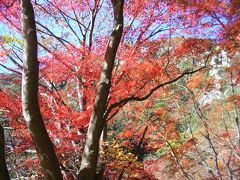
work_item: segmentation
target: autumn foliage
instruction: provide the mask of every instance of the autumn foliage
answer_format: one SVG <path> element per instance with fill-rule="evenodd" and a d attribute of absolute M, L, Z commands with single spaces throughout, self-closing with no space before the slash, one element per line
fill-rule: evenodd
<path fill-rule="evenodd" d="M 123 12 L 124 21 L 122 37 L 117 52 L 113 67 L 109 94 L 103 117 L 105 124 L 99 146 L 99 153 L 96 174 L 101 174 L 101 178 L 112 179 L 233 179 L 239 178 L 240 132 L 239 114 L 240 104 L 240 75 L 239 62 L 240 54 L 239 50 L 240 42 L 240 4 L 239 0 L 201 1 L 190 0 L 166 1 L 152 0 L 148 1 L 140 0 L 125 0 Z M 94 102 L 100 85 L 99 82 L 101 71 L 106 64 L 105 53 L 113 25 L 113 10 L 111 1 L 91 0 L 68 1 L 63 0 L 32 1 L 35 14 L 38 43 L 39 78 L 39 101 L 41 113 L 49 136 L 53 143 L 64 179 L 77 179 L 81 163 L 90 118 L 94 109 Z M 23 45 L 20 16 L 20 2 L 15 0 L 3 0 L 0 4 L 0 69 L 1 73 L 0 86 L 0 124 L 5 128 L 5 145 L 8 170 L 12 179 L 42 177 L 43 173 L 41 169 L 34 145 L 22 114 L 21 95 L 21 77 L 23 70 Z"/>

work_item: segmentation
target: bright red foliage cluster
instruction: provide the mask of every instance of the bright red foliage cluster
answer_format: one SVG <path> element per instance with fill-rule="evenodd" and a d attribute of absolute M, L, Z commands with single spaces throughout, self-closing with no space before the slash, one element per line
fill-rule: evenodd
<path fill-rule="evenodd" d="M 109 143 L 116 139 L 120 147 L 114 147 L 125 155 L 119 155 L 115 154 L 101 155 L 100 160 L 106 164 L 106 175 L 116 178 L 122 171 L 127 173 L 126 177 L 147 178 L 163 177 L 156 171 L 181 172 L 186 178 L 194 163 L 191 153 L 197 156 L 197 139 L 202 132 L 204 138 L 210 141 L 204 133 L 211 132 L 213 138 L 220 138 L 227 139 L 234 133 L 228 132 L 216 133 L 209 128 L 206 132 L 201 131 L 202 126 L 207 127 L 203 110 L 207 114 L 208 105 L 200 107 L 195 101 L 199 101 L 204 94 L 214 89 L 216 80 L 207 75 L 212 68 L 209 64 L 212 57 L 225 50 L 231 60 L 230 65 L 224 69 L 226 79 L 222 80 L 222 84 L 232 89 L 232 94 L 225 99 L 231 104 L 225 108 L 238 110 L 240 97 L 234 90 L 240 83 L 239 63 L 240 25 L 240 4 L 238 0 L 204 1 L 193 1 L 126 0 L 124 10 L 125 21 L 123 35 L 115 62 L 111 87 L 107 109 L 124 98 L 135 97 L 143 97 L 160 84 L 173 80 L 185 72 L 206 66 L 204 70 L 194 75 L 188 75 L 180 80 L 157 90 L 143 102 L 123 104 L 112 109 L 107 120 Z M 83 0 L 79 1 L 53 0 L 43 0 L 34 4 L 39 44 L 39 60 L 40 64 L 39 91 L 41 113 L 62 165 L 67 173 L 73 175 L 79 167 L 81 155 L 100 75 L 103 64 L 104 54 L 112 25 L 111 24 L 110 2 Z M 33 159 L 21 155 L 34 148 L 22 117 L 19 76 L 9 80 L 6 73 L 5 81 L 11 82 L 14 87 L 3 86 L 0 90 L 0 109 L 3 117 L 7 119 L 7 125 L 13 129 L 11 135 L 13 152 L 22 159 L 15 163 L 19 166 L 23 161 L 26 169 L 36 168 L 37 173 L 41 173 L 36 165 L 37 161 L 35 154 L 29 154 Z M 20 12 L 19 1 L 9 0 L 3 0 L 0 5 L 0 21 L 12 33 L 0 34 L 0 62 L 2 67 L 15 73 L 22 74 L 21 43 L 15 39 L 20 39 Z M 188 119 L 192 120 L 197 117 L 201 127 L 197 130 L 195 123 L 194 128 L 181 126 L 182 121 Z M 151 153 L 158 157 L 145 157 Z M 137 157 L 136 164 L 130 157 L 134 158 Z M 215 175 L 220 171 L 215 164 L 217 169 Z M 120 166 L 115 169 L 116 163 Z M 164 103 L 158 101 L 163 99 Z"/>

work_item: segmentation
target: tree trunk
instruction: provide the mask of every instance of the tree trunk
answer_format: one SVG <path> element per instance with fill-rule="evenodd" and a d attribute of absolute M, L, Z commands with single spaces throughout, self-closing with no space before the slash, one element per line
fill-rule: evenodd
<path fill-rule="evenodd" d="M 98 87 L 93 109 L 90 120 L 87 135 L 87 137 L 84 150 L 79 174 L 78 179 L 85 180 L 90 180 L 94 179 L 98 157 L 99 146 L 99 142 L 102 131 L 105 123 L 105 119 L 103 117 L 106 109 L 109 92 L 111 84 L 112 70 L 113 70 L 114 62 L 119 44 L 121 39 L 123 28 L 123 8 L 124 0 L 112 0 L 113 9 L 114 13 L 114 28 L 111 35 L 107 48 L 105 55 L 105 58 Z"/>
<path fill-rule="evenodd" d="M 10 180 L 10 179 L 6 163 L 5 155 L 4 144 L 5 140 L 4 135 L 4 130 L 2 126 L 0 124 L 0 179 L 6 180 Z"/>
<path fill-rule="evenodd" d="M 23 115 L 25 119 L 26 123 L 36 149 L 38 157 L 40 161 L 40 165 L 42 169 L 44 174 L 44 178 L 50 180 L 61 180 L 62 177 L 58 160 L 54 150 L 53 145 L 49 137 L 46 129 L 44 125 L 39 106 L 38 101 L 38 76 L 39 71 L 37 55 L 37 40 L 35 23 L 34 12 L 32 5 L 30 0 L 21 0 L 21 18 L 22 28 L 24 43 L 23 51 L 24 51 L 23 65 L 22 86 L 22 101 Z"/>

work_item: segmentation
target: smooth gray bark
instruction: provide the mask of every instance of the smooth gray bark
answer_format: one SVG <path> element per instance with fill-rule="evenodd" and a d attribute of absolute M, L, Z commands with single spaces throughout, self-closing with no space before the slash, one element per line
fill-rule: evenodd
<path fill-rule="evenodd" d="M 0 124 L 0 179 L 5 180 L 10 180 L 9 174 L 6 163 L 4 147 L 5 138 L 4 137 L 4 130 L 2 126 Z"/>
<path fill-rule="evenodd" d="M 123 29 L 123 10 L 124 0 L 112 0 L 112 4 L 114 13 L 114 26 L 106 51 L 104 59 L 103 70 L 102 68 L 99 84 L 97 91 L 97 94 L 95 99 L 94 106 L 91 116 L 89 124 L 85 146 L 82 158 L 80 170 L 79 174 L 78 179 L 85 180 L 93 180 L 96 172 L 96 167 L 98 158 L 99 144 L 100 137 L 105 123 L 104 113 L 105 113 L 107 106 L 107 102 L 111 85 L 111 80 L 114 63 L 116 56 L 117 50 L 120 43 L 121 38 Z"/>
<path fill-rule="evenodd" d="M 23 64 L 22 85 L 22 105 L 24 118 L 36 149 L 38 157 L 40 161 L 40 165 L 42 169 L 44 174 L 44 178 L 50 180 L 61 180 L 62 176 L 58 160 L 54 150 L 53 145 L 49 137 L 46 129 L 44 125 L 39 106 L 38 101 L 38 88 L 39 66 L 37 56 L 37 42 L 36 27 L 35 22 L 34 11 L 30 0 L 21 0 L 21 20 L 23 36 L 24 44 L 23 50 L 24 52 Z"/>

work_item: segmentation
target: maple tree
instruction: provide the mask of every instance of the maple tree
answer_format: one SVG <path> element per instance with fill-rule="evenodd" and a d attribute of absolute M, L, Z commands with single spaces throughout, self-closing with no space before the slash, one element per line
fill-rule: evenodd
<path fill-rule="evenodd" d="M 1 89 L 1 109 L 8 120 L 6 125 L 15 129 L 10 136 L 13 142 L 11 146 L 14 163 L 10 162 L 17 173 L 19 164 L 24 163 L 25 172 L 18 172 L 26 176 L 43 176 L 47 179 L 92 179 L 104 176 L 112 178 L 159 178 L 148 172 L 157 171 L 158 167 L 164 167 L 169 175 L 176 174 L 188 179 L 193 177 L 197 170 L 190 167 L 196 164 L 191 157 L 191 153 L 200 158 L 201 163 L 205 164 L 210 175 L 217 178 L 236 176 L 230 168 L 237 168 L 237 158 L 239 153 L 235 144 L 224 152 L 217 143 L 218 138 L 224 138 L 227 144 L 236 130 L 239 142 L 238 100 L 239 70 L 239 4 L 238 0 L 226 1 L 161 1 L 155 0 L 149 1 L 121 0 L 103 1 L 99 0 L 65 1 L 48 0 L 32 2 L 28 0 L 17 1 L 13 0 L 3 0 L 0 6 L 0 19 L 3 26 L 11 32 L 0 35 L 1 54 L 0 67 L 15 74 L 22 75 L 23 79 L 15 78 L 13 82 L 18 86 L 22 80 L 22 96 L 23 102 L 21 106 L 20 89 L 15 87 Z M 210 116 L 206 117 L 208 106 L 199 106 L 198 104 L 205 93 L 210 91 L 216 80 L 207 75 L 211 71 L 210 60 L 224 49 L 231 59 L 230 66 L 224 69 L 231 82 L 224 85 L 231 88 L 232 96 L 226 97 L 234 110 L 235 126 L 228 125 L 232 132 L 217 133 L 211 129 Z M 210 148 L 214 160 L 212 165 L 204 160 L 204 150 L 198 147 L 199 133 L 203 135 Z M 151 153 L 156 154 L 157 158 L 144 158 Z M 20 19 L 20 8 L 23 14 L 22 25 Z M 220 156 L 223 152 L 227 155 L 220 161 Z M 34 169 L 33 174 L 26 169 Z M 184 125 L 190 122 L 186 130 Z M 225 163 L 226 159 L 230 159 L 229 163 Z M 41 170 L 37 165 L 39 160 Z M 30 17 L 24 20 L 25 15 Z M 26 129 L 25 120 L 29 130 Z M 100 142 L 101 132 L 103 137 Z"/>

